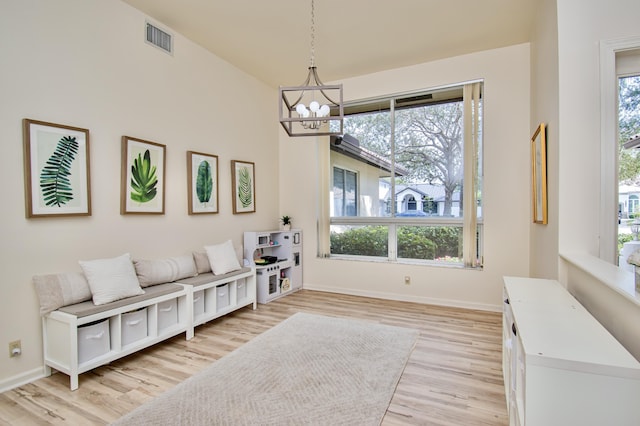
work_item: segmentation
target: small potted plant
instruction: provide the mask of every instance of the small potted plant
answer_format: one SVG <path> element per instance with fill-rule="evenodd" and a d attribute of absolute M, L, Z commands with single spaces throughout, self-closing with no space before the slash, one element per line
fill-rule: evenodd
<path fill-rule="evenodd" d="M 291 229 L 291 222 L 292 218 L 291 217 L 287 215 L 283 215 L 280 219 L 282 223 L 283 227 L 283 230 L 287 231 Z"/>

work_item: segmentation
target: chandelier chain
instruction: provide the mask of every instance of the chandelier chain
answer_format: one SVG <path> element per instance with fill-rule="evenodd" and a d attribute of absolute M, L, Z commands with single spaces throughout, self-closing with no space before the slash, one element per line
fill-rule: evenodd
<path fill-rule="evenodd" d="M 315 15 L 314 0 L 311 0 L 311 41 L 310 46 L 311 44 L 311 50 L 310 67 L 315 67 Z"/>

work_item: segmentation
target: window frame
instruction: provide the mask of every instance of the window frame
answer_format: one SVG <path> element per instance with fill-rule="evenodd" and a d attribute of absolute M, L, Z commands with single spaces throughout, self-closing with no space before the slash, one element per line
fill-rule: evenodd
<path fill-rule="evenodd" d="M 390 217 L 329 216 L 327 232 L 329 238 L 332 226 L 374 226 L 378 225 L 388 227 L 388 254 L 387 258 L 367 256 L 330 253 L 330 246 L 324 257 L 369 261 L 433 265 L 442 266 L 453 266 L 477 269 L 483 269 L 483 216 L 477 216 L 478 209 L 473 209 L 475 217 L 474 224 L 474 231 L 465 230 L 466 217 L 446 217 L 442 216 L 412 217 L 396 217 L 395 202 L 392 202 L 392 211 Z M 444 263 L 438 260 L 397 258 L 397 228 L 401 226 L 417 226 L 428 227 L 451 226 L 463 228 L 463 234 L 473 232 L 476 249 L 476 259 L 469 261 L 464 259 L 459 263 Z M 354 101 L 352 105 L 362 105 L 368 102 L 388 102 L 391 115 L 391 126 L 394 130 L 394 106 L 397 99 L 409 96 L 417 96 L 447 88 L 464 88 L 468 85 L 479 83 L 480 91 L 475 95 L 484 102 L 484 80 L 476 80 L 446 86 L 396 95 L 390 95 L 372 100 Z M 476 174 L 473 178 L 473 189 L 482 182 L 482 171 L 473 169 Z M 479 142 L 476 147 L 479 152 L 472 155 L 479 155 L 482 163 L 484 142 Z M 393 129 L 390 136 L 391 150 L 391 156 L 394 157 L 395 138 Z M 463 137 L 463 157 L 465 162 L 469 159 L 464 153 L 468 148 L 466 138 Z M 482 125 L 484 118 L 482 118 L 481 123 L 474 122 L 477 127 L 478 133 L 483 134 Z M 392 193 L 395 193 L 395 182 L 392 178 L 391 183 Z M 391 176 L 394 176 L 395 162 L 392 162 Z M 484 115 L 484 107 L 481 107 L 481 115 Z M 331 176 L 333 187 L 333 168 Z M 450 101 L 460 101 L 460 99 L 453 99 Z M 465 102 L 462 107 L 466 110 Z M 463 247 L 463 254 L 467 252 Z M 348 109 L 349 103 L 344 107 Z M 464 183 L 468 183 L 467 177 Z M 469 123 L 465 121 L 465 125 Z"/>

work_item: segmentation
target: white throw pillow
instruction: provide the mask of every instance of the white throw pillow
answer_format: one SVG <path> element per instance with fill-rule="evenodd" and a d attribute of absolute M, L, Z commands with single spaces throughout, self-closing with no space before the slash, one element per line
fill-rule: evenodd
<path fill-rule="evenodd" d="M 205 250 L 209 259 L 212 271 L 215 275 L 219 275 L 241 269 L 239 262 L 234 249 L 232 241 L 230 239 L 224 243 L 216 245 L 205 246 Z"/>
<path fill-rule="evenodd" d="M 132 296 L 144 294 L 144 290 L 141 288 L 132 262 L 129 253 L 113 258 L 84 261 L 79 261 L 90 287 L 94 304 L 101 305 Z"/>

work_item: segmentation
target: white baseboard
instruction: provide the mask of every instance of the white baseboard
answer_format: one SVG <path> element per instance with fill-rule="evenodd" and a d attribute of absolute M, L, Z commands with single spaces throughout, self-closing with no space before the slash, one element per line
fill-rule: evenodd
<path fill-rule="evenodd" d="M 494 312 L 502 312 L 502 304 L 498 305 L 466 302 L 457 300 L 424 297 L 409 295 L 402 295 L 395 293 L 369 291 L 344 288 L 311 285 L 304 283 L 303 288 L 307 290 L 335 293 L 375 298 L 388 300 L 412 302 L 417 303 L 451 307 L 479 310 Z"/>
<path fill-rule="evenodd" d="M 8 378 L 4 380 L 0 381 L 0 393 L 2 393 L 44 377 L 46 377 L 45 369 L 44 367 L 40 367 Z"/>

